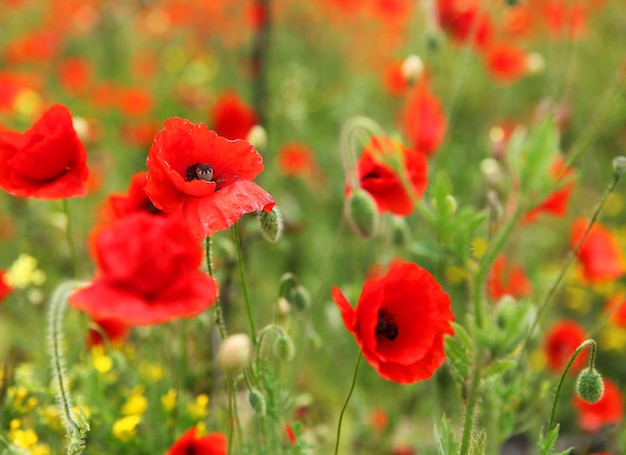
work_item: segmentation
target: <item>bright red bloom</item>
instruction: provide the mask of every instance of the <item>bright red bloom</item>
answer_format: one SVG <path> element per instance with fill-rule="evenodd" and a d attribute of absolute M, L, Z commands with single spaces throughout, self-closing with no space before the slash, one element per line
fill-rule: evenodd
<path fill-rule="evenodd" d="M 0 302 L 1 302 L 12 292 L 12 288 L 6 281 L 5 276 L 5 272 L 4 270 L 0 270 Z"/>
<path fill-rule="evenodd" d="M 180 118 L 172 118 L 165 122 L 165 128 L 156 135 L 147 159 L 148 171 L 146 192 L 156 207 L 166 212 L 171 212 L 180 208 L 191 232 L 197 240 L 231 226 L 245 213 L 263 210 L 270 212 L 275 203 L 271 196 L 252 181 L 263 169 L 262 158 L 250 144 L 242 140 L 231 141 L 219 136 L 201 123 L 197 125 Z"/>
<path fill-rule="evenodd" d="M 31 197 L 42 199 L 54 199 L 67 198 L 85 195 L 88 170 L 86 162 L 87 154 L 73 127 L 71 114 L 67 108 L 61 105 L 54 105 L 42 115 L 32 128 L 23 133 L 4 131 L 0 132 L 0 187 L 14 196 Z"/>
<path fill-rule="evenodd" d="M 505 84 L 514 82 L 524 76 L 527 70 L 527 56 L 526 52 L 513 45 L 506 43 L 490 45 L 485 53 L 486 65 L 496 81 Z"/>
<path fill-rule="evenodd" d="M 585 329 L 576 322 L 569 320 L 561 320 L 549 328 L 544 341 L 544 347 L 547 358 L 549 368 L 555 373 L 561 373 L 565 368 L 571 357 L 581 343 L 587 339 L 587 335 Z M 577 357 L 572 366 L 569 372 L 580 371 L 585 365 L 587 356 L 586 352 L 581 352 Z"/>
<path fill-rule="evenodd" d="M 213 128 L 218 134 L 232 140 L 239 139 L 246 139 L 251 128 L 258 122 L 256 112 L 249 106 L 234 92 L 226 92 L 219 97 L 212 111 L 211 116 Z"/>
<path fill-rule="evenodd" d="M 569 199 L 573 190 L 574 182 L 573 180 L 552 193 L 540 204 L 525 214 L 524 220 L 527 222 L 533 221 L 539 214 L 549 214 L 560 217 L 566 216 Z M 566 166 L 564 158 L 559 154 L 550 169 L 550 176 L 554 178 L 555 183 L 572 176 L 574 171 Z"/>
<path fill-rule="evenodd" d="M 332 288 L 333 298 L 340 310 L 345 326 L 355 337 L 366 359 L 384 379 L 402 383 L 411 383 L 430 378 L 445 361 L 444 335 L 454 335 L 451 323 L 454 319 L 450 304 L 450 299 L 430 273 L 413 263 L 403 263 L 397 262 L 392 264 L 386 275 L 379 279 L 366 281 L 355 311 L 337 286 Z"/>
<path fill-rule="evenodd" d="M 59 80 L 65 91 L 74 96 L 84 96 L 90 88 L 92 80 L 92 68 L 89 62 L 85 59 L 76 57 L 77 58 L 70 58 L 60 63 L 58 70 L 59 76 Z"/>
<path fill-rule="evenodd" d="M 403 73 L 402 66 L 402 62 L 393 62 L 386 68 L 384 70 L 383 80 L 385 88 L 393 95 L 400 95 L 404 94 L 408 87 L 407 81 Z"/>
<path fill-rule="evenodd" d="M 297 143 L 290 143 L 284 145 L 278 152 L 278 164 L 281 171 L 286 175 L 290 177 L 306 176 L 312 174 L 316 166 L 314 153 L 308 145 Z"/>
<path fill-rule="evenodd" d="M 505 256 L 501 255 L 495 260 L 490 273 L 488 282 L 491 299 L 498 300 L 506 295 L 510 295 L 516 298 L 522 298 L 532 293 L 532 284 L 527 277 L 523 269 L 519 266 L 511 266 L 507 264 L 507 260 Z"/>
<path fill-rule="evenodd" d="M 89 330 L 86 339 L 86 344 L 88 348 L 96 346 L 101 346 L 105 344 L 105 340 L 114 345 L 121 345 L 128 334 L 130 327 L 120 320 L 114 319 L 98 319 L 92 321 L 92 326 Z"/>
<path fill-rule="evenodd" d="M 587 13 L 581 3 L 573 3 L 561 0 L 553 0 L 544 2 L 543 9 L 544 19 L 549 35 L 555 38 L 564 38 L 573 39 L 582 37 L 586 31 Z"/>
<path fill-rule="evenodd" d="M 412 148 L 428 156 L 433 155 L 440 145 L 444 137 L 447 124 L 443 109 L 438 99 L 432 94 L 427 91 L 424 82 L 415 87 L 408 96 L 406 105 L 403 113 L 402 122 L 403 131 Z"/>
<path fill-rule="evenodd" d="M 287 438 L 288 441 L 293 445 L 295 445 L 297 441 L 296 434 L 294 430 L 291 425 L 285 423 L 284 428 L 285 434 Z"/>
<path fill-rule="evenodd" d="M 225 455 L 227 451 L 227 439 L 222 433 L 213 433 L 200 437 L 196 436 L 197 427 L 193 427 L 185 433 L 171 446 L 166 455 Z"/>
<path fill-rule="evenodd" d="M 605 308 L 605 312 L 610 314 L 610 320 L 612 324 L 619 327 L 626 328 L 626 292 L 620 292 L 607 301 Z"/>
<path fill-rule="evenodd" d="M 165 213 L 156 208 L 146 193 L 145 188 L 147 181 L 147 172 L 141 171 L 132 176 L 130 184 L 128 189 L 127 194 L 113 194 L 109 195 L 104 210 L 106 217 L 112 220 L 117 220 L 138 212 L 147 212 L 153 214 L 161 214 Z"/>
<path fill-rule="evenodd" d="M 586 280 L 591 283 L 599 282 L 617 279 L 624 275 L 626 271 L 626 263 L 622 255 L 619 242 L 615 235 L 599 223 L 595 222 L 590 232 L 577 254 L 577 258 L 583 267 L 583 274 Z M 572 247 L 578 244 L 582 237 L 588 224 L 588 220 L 580 219 L 573 224 L 572 230 L 571 243 Z"/>
<path fill-rule="evenodd" d="M 176 217 L 157 217 L 144 213 L 138 213 L 122 219 L 100 231 L 95 243 L 96 276 L 91 285 L 77 290 L 70 298 L 72 306 L 87 313 L 94 319 L 116 319 L 128 325 L 147 325 L 163 323 L 179 317 L 193 317 L 212 305 L 215 301 L 217 293 L 217 284 L 212 278 L 198 270 L 203 256 L 200 246 Z"/>
<path fill-rule="evenodd" d="M 361 156 L 357 165 L 357 177 L 361 187 L 371 195 L 377 203 L 378 209 L 381 213 L 388 212 L 401 216 L 407 216 L 412 212 L 414 203 L 404 187 L 400 178 L 390 163 L 397 163 L 404 166 L 417 198 L 422 197 L 427 185 L 428 164 L 424 155 L 414 150 L 405 148 L 402 144 L 385 137 L 371 137 Z"/>
<path fill-rule="evenodd" d="M 118 95 L 118 102 L 119 108 L 126 116 L 137 117 L 147 115 L 152 109 L 154 104 L 152 95 L 146 89 L 138 88 L 124 88 L 119 90 Z"/>
<path fill-rule="evenodd" d="M 574 396 L 574 406 L 578 414 L 578 421 L 579 425 L 584 431 L 591 432 L 595 432 L 601 429 L 605 425 L 622 422 L 624 410 L 624 401 L 622 392 L 618 386 L 607 377 L 603 378 L 604 384 L 604 393 L 598 402 L 594 403 L 588 403 L 577 395 Z"/>
<path fill-rule="evenodd" d="M 470 41 L 479 48 L 481 48 L 488 44 L 493 34 L 493 29 L 490 16 L 484 11 L 480 11 L 481 0 L 437 0 L 439 19 L 442 28 L 451 34 L 453 38 L 460 42 L 465 42 Z"/>

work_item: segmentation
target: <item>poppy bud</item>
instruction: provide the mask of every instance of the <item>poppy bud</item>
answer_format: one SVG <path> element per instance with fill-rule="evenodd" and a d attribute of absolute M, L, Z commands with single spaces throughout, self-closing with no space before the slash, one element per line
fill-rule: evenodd
<path fill-rule="evenodd" d="M 545 68 L 545 59 L 540 53 L 536 52 L 531 52 L 526 56 L 525 63 L 526 69 L 529 74 L 537 74 L 542 72 Z"/>
<path fill-rule="evenodd" d="M 260 125 L 254 125 L 249 131 L 246 137 L 246 141 L 253 145 L 254 148 L 261 151 L 266 148 L 268 140 L 266 130 Z"/>
<path fill-rule="evenodd" d="M 261 392 L 256 389 L 249 391 L 248 400 L 251 406 L 257 415 L 262 416 L 266 415 L 266 402 L 265 398 Z"/>
<path fill-rule="evenodd" d="M 401 66 L 401 72 L 406 82 L 413 83 L 419 79 L 423 73 L 424 69 L 424 65 L 423 62 L 419 56 L 412 54 L 407 57 L 403 62 Z"/>
<path fill-rule="evenodd" d="M 612 162 L 613 171 L 616 178 L 622 175 L 626 172 L 626 157 L 621 156 L 617 156 L 619 157 L 614 158 Z"/>
<path fill-rule="evenodd" d="M 277 206 L 274 206 L 270 212 L 262 211 L 257 212 L 257 216 L 261 230 L 261 233 L 265 240 L 271 243 L 275 243 L 280 237 L 283 227 L 282 217 Z"/>
<path fill-rule="evenodd" d="M 248 335 L 244 334 L 235 334 L 227 337 L 220 346 L 218 354 L 218 360 L 223 372 L 228 376 L 235 376 L 242 372 L 250 360 L 251 348 L 251 341 Z"/>
<path fill-rule="evenodd" d="M 277 303 L 277 312 L 279 316 L 283 317 L 287 316 L 290 312 L 291 310 L 291 306 L 289 302 L 286 298 L 281 296 L 278 300 Z"/>
<path fill-rule="evenodd" d="M 274 355 L 278 358 L 285 361 L 291 361 L 295 354 L 295 347 L 293 342 L 290 337 L 285 334 L 283 334 L 277 338 L 274 344 Z"/>
<path fill-rule="evenodd" d="M 356 189 L 347 199 L 345 205 L 345 216 L 347 221 L 353 232 L 363 238 L 372 238 L 378 232 L 379 218 L 376 202 L 369 193 L 362 189 Z"/>
<path fill-rule="evenodd" d="M 299 311 L 302 312 L 306 311 L 311 305 L 311 297 L 309 291 L 301 285 L 297 285 L 292 291 L 290 300 L 294 308 Z"/>
<path fill-rule="evenodd" d="M 604 386 L 602 377 L 598 371 L 593 368 L 585 368 L 579 375 L 577 381 L 577 393 L 582 399 L 590 403 L 594 403 L 600 400 L 604 391 Z"/>
<path fill-rule="evenodd" d="M 392 225 L 391 238 L 394 244 L 398 246 L 402 246 L 406 245 L 410 242 L 411 236 L 409 228 L 404 218 L 402 217 L 392 217 Z"/>

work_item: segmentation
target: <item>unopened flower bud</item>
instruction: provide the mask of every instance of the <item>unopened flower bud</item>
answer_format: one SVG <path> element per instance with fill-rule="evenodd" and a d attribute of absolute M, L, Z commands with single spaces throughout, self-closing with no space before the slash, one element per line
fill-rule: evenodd
<path fill-rule="evenodd" d="M 291 310 L 291 306 L 289 302 L 286 298 L 281 296 L 278 300 L 277 303 L 277 312 L 279 316 L 283 317 L 287 316 L 290 312 Z"/>
<path fill-rule="evenodd" d="M 293 290 L 290 297 L 290 300 L 294 308 L 298 311 L 303 312 L 309 309 L 311 305 L 311 297 L 309 291 L 304 287 L 298 284 Z"/>
<path fill-rule="evenodd" d="M 622 156 L 617 156 L 619 157 L 614 158 L 612 162 L 613 171 L 616 178 L 622 175 L 626 172 L 626 157 Z"/>
<path fill-rule="evenodd" d="M 392 225 L 391 238 L 393 243 L 398 246 L 402 246 L 406 245 L 410 242 L 411 236 L 409 228 L 404 218 L 395 216 L 392 220 Z"/>
<path fill-rule="evenodd" d="M 526 69 L 529 74 L 537 74 L 542 72 L 545 68 L 545 59 L 540 53 L 536 52 L 531 52 L 526 56 L 525 63 Z"/>
<path fill-rule="evenodd" d="M 246 137 L 246 141 L 253 145 L 254 148 L 261 151 L 266 148 L 268 140 L 266 130 L 260 125 L 254 125 L 249 131 Z"/>
<path fill-rule="evenodd" d="M 378 232 L 379 216 L 376 203 L 370 194 L 364 190 L 359 188 L 352 192 L 345 202 L 345 216 L 348 223 L 353 232 L 363 238 L 372 238 Z"/>
<path fill-rule="evenodd" d="M 271 243 L 275 243 L 280 237 L 283 227 L 283 221 L 279 209 L 275 205 L 269 213 L 263 210 L 257 212 L 261 233 L 264 239 Z"/>
<path fill-rule="evenodd" d="M 274 355 L 278 358 L 285 361 L 291 361 L 295 354 L 295 347 L 293 342 L 291 338 L 285 334 L 283 334 L 277 338 L 274 344 Z"/>
<path fill-rule="evenodd" d="M 423 73 L 424 69 L 424 65 L 422 60 L 419 56 L 412 54 L 407 57 L 403 62 L 401 66 L 401 72 L 406 82 L 413 83 L 419 79 Z"/>
<path fill-rule="evenodd" d="M 258 389 L 254 389 L 249 392 L 248 399 L 249 403 L 257 415 L 262 416 L 266 415 L 266 401 L 264 396 Z"/>
<path fill-rule="evenodd" d="M 587 367 L 579 375 L 577 381 L 577 393 L 582 399 L 590 403 L 594 403 L 600 400 L 604 391 L 604 386 L 602 377 L 597 370 Z"/>
<path fill-rule="evenodd" d="M 224 374 L 228 376 L 235 376 L 242 372 L 249 362 L 251 353 L 252 344 L 248 335 L 244 334 L 234 334 L 225 338 L 220 346 L 218 354 L 218 360 Z"/>

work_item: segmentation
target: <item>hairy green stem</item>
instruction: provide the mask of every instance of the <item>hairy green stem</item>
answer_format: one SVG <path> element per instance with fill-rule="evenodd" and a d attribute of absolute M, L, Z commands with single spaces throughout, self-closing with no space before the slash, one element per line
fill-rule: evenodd
<path fill-rule="evenodd" d="M 566 367 L 561 376 L 555 393 L 549 426 L 549 430 L 552 430 L 555 426 L 556 411 L 563 384 L 568 373 L 574 362 L 580 353 L 586 346 L 591 345 L 592 347 L 590 361 L 590 368 L 594 368 L 597 347 L 596 342 L 592 339 L 587 339 L 578 347 L 571 357 Z"/>
<path fill-rule="evenodd" d="M 339 142 L 340 150 L 340 154 L 345 174 L 351 188 L 356 188 L 360 187 L 356 173 L 356 165 L 357 161 L 354 146 L 355 135 L 360 131 L 366 132 L 371 136 L 384 136 L 386 132 L 373 120 L 364 116 L 356 116 L 347 120 L 341 129 Z"/>
<path fill-rule="evenodd" d="M 335 449 L 334 454 L 338 455 L 343 417 L 355 387 L 358 374 L 359 367 L 362 356 L 362 352 L 360 349 L 357 359 L 353 376 L 352 382 L 347 396 L 343 406 L 341 410 L 338 422 Z"/>
<path fill-rule="evenodd" d="M 257 343 L 257 337 L 255 325 L 252 313 L 246 281 L 243 260 L 243 256 L 240 238 L 238 231 L 238 223 L 233 224 L 233 235 L 237 250 L 237 254 L 240 273 L 241 284 L 243 289 L 245 305 L 250 327 L 252 340 L 255 346 Z"/>
<path fill-rule="evenodd" d="M 462 437 L 461 445 L 459 455 L 468 455 L 471 445 L 472 436 L 475 417 L 475 408 L 478 400 L 478 396 L 480 381 L 480 367 L 478 359 L 475 359 L 475 362 L 468 394 L 466 403 Z"/>
<path fill-rule="evenodd" d="M 222 340 L 226 339 L 227 333 L 220 298 L 218 293 L 216 300 L 214 304 L 215 312 L 215 320 Z M 214 273 L 212 259 L 212 247 L 211 249 L 212 242 L 211 237 L 205 237 L 205 251 L 206 261 L 208 273 L 211 277 L 214 277 Z"/>

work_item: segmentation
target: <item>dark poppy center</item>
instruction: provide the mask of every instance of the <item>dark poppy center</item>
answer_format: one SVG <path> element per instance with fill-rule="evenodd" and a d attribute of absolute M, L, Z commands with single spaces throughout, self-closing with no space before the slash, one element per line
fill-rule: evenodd
<path fill-rule="evenodd" d="M 398 327 L 394 321 L 393 316 L 385 309 L 380 309 L 378 313 L 378 321 L 376 327 L 376 335 L 379 336 L 385 337 L 387 340 L 392 341 L 396 339 L 398 335 Z"/>
<path fill-rule="evenodd" d="M 186 447 L 184 453 L 186 455 L 196 455 L 197 453 L 197 451 L 194 445 L 190 445 Z"/>
<path fill-rule="evenodd" d="M 201 180 L 207 182 L 213 181 L 214 170 L 211 165 L 204 163 L 196 163 L 186 169 L 186 181 Z"/>

